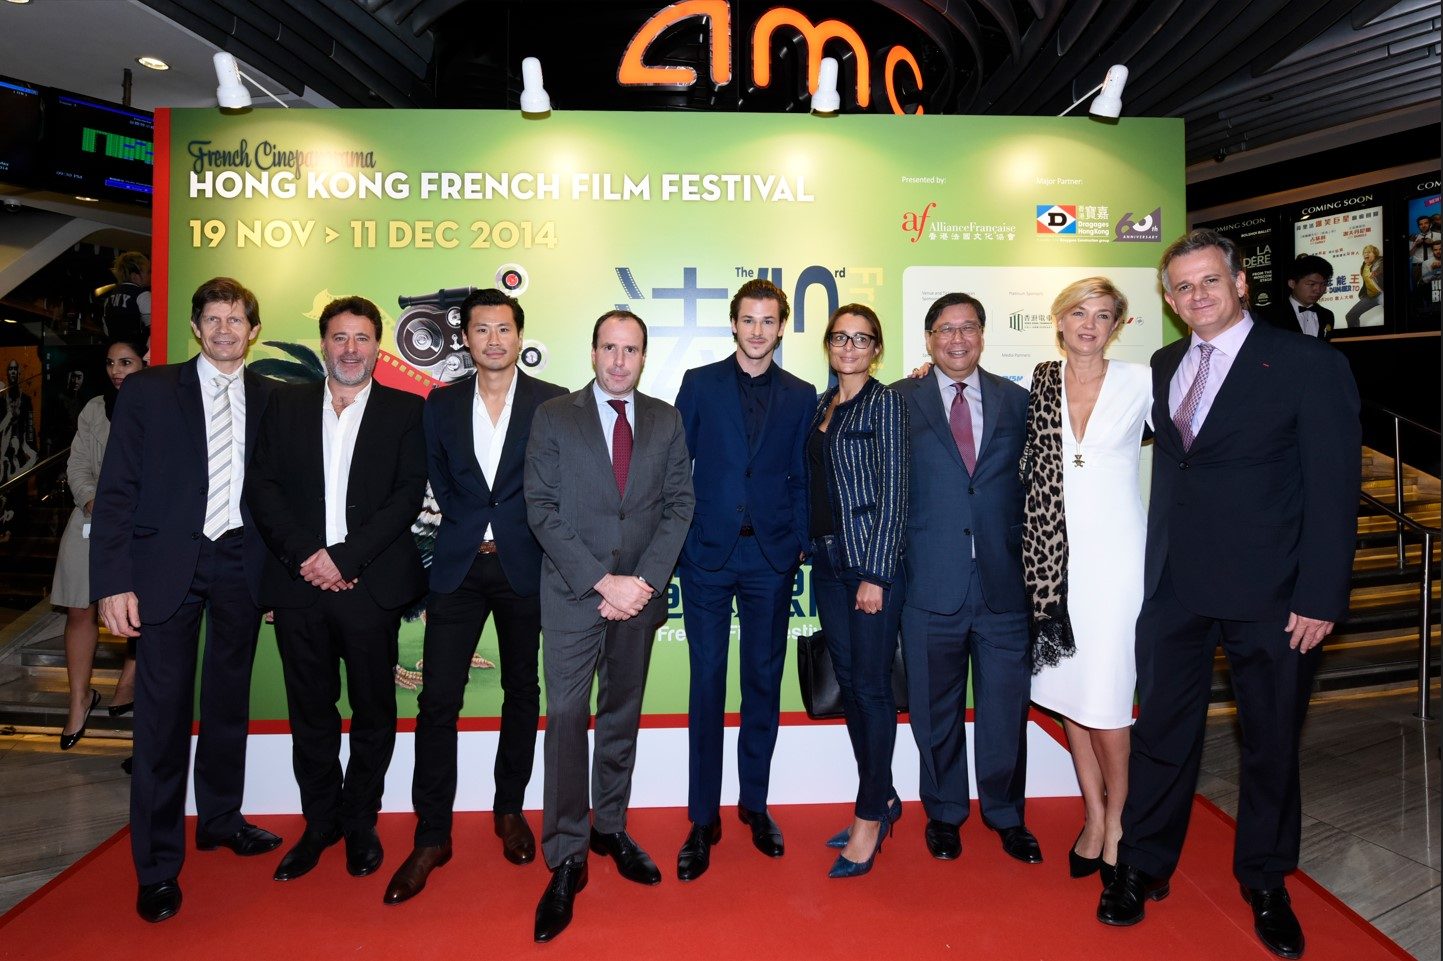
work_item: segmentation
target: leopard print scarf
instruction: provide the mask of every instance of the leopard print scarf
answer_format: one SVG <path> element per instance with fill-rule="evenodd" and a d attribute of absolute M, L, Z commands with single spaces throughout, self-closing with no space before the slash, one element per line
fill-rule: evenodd
<path fill-rule="evenodd" d="M 1067 580 L 1068 552 L 1063 494 L 1063 456 L 1061 435 L 1062 401 L 1062 364 L 1058 361 L 1039 363 L 1034 370 L 1028 411 L 1026 440 L 1020 465 L 1021 479 L 1026 493 L 1023 544 L 1024 575 L 1032 605 L 1030 615 L 1032 670 L 1034 674 L 1073 655 L 1076 649 L 1067 608 Z"/>

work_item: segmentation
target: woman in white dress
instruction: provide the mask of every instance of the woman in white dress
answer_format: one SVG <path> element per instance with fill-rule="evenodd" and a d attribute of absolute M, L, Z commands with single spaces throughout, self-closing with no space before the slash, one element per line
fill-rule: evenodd
<path fill-rule="evenodd" d="M 1032 604 L 1033 664 L 1032 701 L 1062 718 L 1085 807 L 1085 823 L 1068 857 L 1072 877 L 1084 877 L 1102 869 L 1105 881 L 1116 861 L 1125 796 L 1135 683 L 1134 628 L 1142 600 L 1146 519 L 1140 493 L 1139 458 L 1151 402 L 1151 379 L 1147 365 L 1108 361 L 1104 351 L 1126 321 L 1127 298 L 1107 278 L 1093 277 L 1070 284 L 1053 302 L 1052 314 L 1064 360 L 1041 363 L 1034 371 L 1022 473 L 1027 488 L 1024 569 Z"/>
<path fill-rule="evenodd" d="M 109 389 L 91 400 L 81 410 L 67 465 L 67 481 L 76 505 L 60 541 L 50 600 L 53 605 L 68 609 L 64 636 L 70 699 L 67 723 L 60 735 L 60 748 L 69 751 L 85 733 L 89 715 L 99 703 L 100 695 L 91 688 L 92 669 L 99 638 L 96 605 L 90 601 L 89 578 L 88 525 L 110 427 L 109 415 L 122 380 L 144 367 L 145 344 L 116 341 L 107 348 L 105 366 Z M 128 652 L 110 709 L 112 716 L 130 711 L 134 700 L 135 657 Z"/>

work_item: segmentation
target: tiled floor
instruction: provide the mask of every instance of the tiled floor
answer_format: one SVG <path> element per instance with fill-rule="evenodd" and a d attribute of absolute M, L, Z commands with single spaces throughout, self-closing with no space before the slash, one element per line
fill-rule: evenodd
<path fill-rule="evenodd" d="M 1421 961 L 1443 961 L 1440 955 L 1440 766 L 1438 725 L 1412 718 L 1413 701 L 1405 695 L 1330 701 L 1313 706 L 1303 737 L 1303 869 Z M 0 804 L 6 814 L 0 852 L 0 909 L 2 913 L 125 824 L 129 781 L 118 765 L 129 752 L 128 741 L 88 737 L 70 752 L 59 753 L 54 735 L 0 735 Z M 1199 791 L 1231 814 L 1236 812 L 1238 737 L 1232 715 L 1223 713 L 1210 720 Z"/>

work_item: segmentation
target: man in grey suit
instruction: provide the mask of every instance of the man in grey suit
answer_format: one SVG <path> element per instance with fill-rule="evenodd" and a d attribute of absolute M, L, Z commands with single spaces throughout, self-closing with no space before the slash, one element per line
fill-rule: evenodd
<path fill-rule="evenodd" d="M 589 825 L 589 848 L 614 860 L 622 877 L 643 884 L 660 883 L 659 869 L 625 831 L 642 697 L 654 633 L 666 618 L 666 589 L 688 530 L 694 506 L 690 459 L 682 420 L 674 407 L 635 391 L 644 365 L 648 334 L 643 320 L 628 311 L 611 311 L 597 320 L 592 337 L 593 381 L 579 391 L 547 401 L 536 410 L 527 450 L 525 484 L 529 523 L 543 550 L 540 593 L 547 722 L 544 744 L 543 855 L 554 874 L 536 910 L 535 941 L 550 941 L 570 923 L 574 898 L 587 882 L 588 814 L 594 800 L 594 822 Z M 593 679 L 599 676 L 594 756 L 587 794 L 588 730 Z"/>

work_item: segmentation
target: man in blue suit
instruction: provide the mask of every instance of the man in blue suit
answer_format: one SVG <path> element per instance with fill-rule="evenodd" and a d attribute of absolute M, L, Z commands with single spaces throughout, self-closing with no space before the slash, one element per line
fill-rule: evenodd
<path fill-rule="evenodd" d="M 948 293 L 932 304 L 923 322 L 933 366 L 929 375 L 895 384 L 909 404 L 911 465 L 904 570 L 907 591 L 902 617 L 902 645 L 908 679 L 911 725 L 921 758 L 920 795 L 929 819 L 924 838 L 933 857 L 951 861 L 961 855 L 960 825 L 970 814 L 970 793 L 965 722 L 969 667 L 973 676 L 977 786 L 984 823 L 999 833 L 1005 853 L 1030 864 L 1042 861 L 1039 844 L 1025 826 L 1026 724 L 1030 691 L 1029 635 L 1021 555 L 1024 494 L 1017 470 L 1024 440 L 1028 394 L 1019 386 L 978 367 L 984 344 L 985 308 L 967 293 Z"/>
<path fill-rule="evenodd" d="M 389 905 L 405 901 L 422 891 L 430 871 L 451 859 L 451 824 L 457 784 L 457 726 L 473 655 L 488 616 L 494 619 L 498 640 L 503 701 L 495 767 L 494 828 L 509 862 L 522 865 L 535 859 L 535 839 L 521 808 L 532 769 L 539 716 L 540 574 L 541 550 L 528 525 L 523 487 L 525 454 L 535 409 L 544 401 L 565 393 L 563 388 L 526 375 L 518 366 L 524 330 L 524 312 L 518 301 L 498 289 L 476 289 L 462 302 L 463 336 L 477 372 L 430 394 L 423 413 L 430 486 L 443 515 L 432 559 L 417 722 L 412 792 L 417 821 L 412 852 L 395 873 L 383 897 Z"/>
<path fill-rule="evenodd" d="M 785 657 L 791 588 L 807 537 L 807 503 L 802 456 L 805 432 L 817 398 L 813 387 L 772 363 L 790 313 L 786 294 L 767 280 L 749 280 L 731 300 L 731 326 L 737 348 L 732 357 L 685 373 L 677 399 L 692 460 L 696 508 L 679 567 L 690 659 L 689 764 L 689 817 L 693 825 L 678 856 L 678 878 L 692 881 L 708 870 L 711 846 L 721 840 L 720 807 L 725 702 L 732 606 L 735 599 L 740 629 L 741 724 L 738 741 L 739 817 L 750 828 L 755 847 L 769 857 L 783 856 L 783 833 L 766 810 L 770 765 L 778 731 L 780 686 Z"/>

